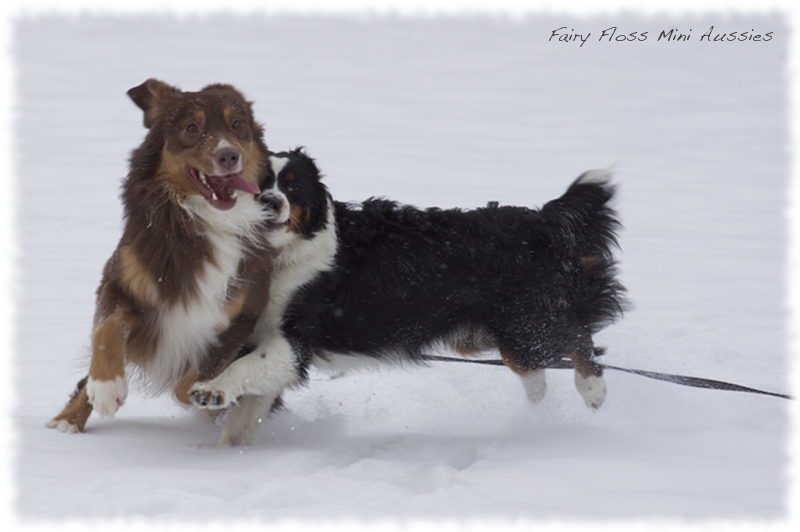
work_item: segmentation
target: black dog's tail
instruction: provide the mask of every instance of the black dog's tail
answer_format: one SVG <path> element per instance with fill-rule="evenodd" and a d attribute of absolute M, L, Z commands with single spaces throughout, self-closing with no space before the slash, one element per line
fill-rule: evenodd
<path fill-rule="evenodd" d="M 608 170 L 591 170 L 578 177 L 561 197 L 544 205 L 540 212 L 551 230 L 556 232 L 554 241 L 563 243 L 566 263 L 575 265 L 577 282 L 582 286 L 579 308 L 580 319 L 591 332 L 595 332 L 621 316 L 627 305 L 624 295 L 625 290 L 616 278 L 614 250 L 618 248 L 617 233 L 621 226 L 616 213 L 610 204 L 616 190 L 611 181 L 612 173 Z"/>
<path fill-rule="evenodd" d="M 549 202 L 542 208 L 541 213 L 551 227 L 558 231 L 558 241 L 566 243 L 566 250 L 569 254 L 584 257 L 598 257 L 609 260 L 613 258 L 613 251 L 618 245 L 616 233 L 621 226 L 614 210 L 609 204 L 615 194 L 615 188 L 611 183 L 612 173 L 607 170 L 593 170 L 584 173 L 574 181 L 565 193 L 559 198 Z"/>

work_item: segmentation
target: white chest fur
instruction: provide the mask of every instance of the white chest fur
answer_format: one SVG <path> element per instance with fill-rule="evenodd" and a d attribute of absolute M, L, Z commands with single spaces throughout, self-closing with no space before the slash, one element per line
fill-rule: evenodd
<path fill-rule="evenodd" d="M 295 292 L 301 287 L 314 279 L 320 272 L 327 271 L 332 268 L 337 248 L 337 236 L 333 204 L 329 200 L 326 227 L 309 240 L 298 235 L 279 249 L 279 253 L 273 267 L 269 302 L 260 320 L 255 332 L 256 338 L 260 340 L 278 330 L 283 313 Z"/>
<path fill-rule="evenodd" d="M 186 210 L 202 219 L 207 229 L 205 233 L 214 261 L 206 260 L 198 274 L 196 295 L 192 299 L 161 308 L 158 318 L 159 334 L 156 351 L 143 371 L 145 375 L 145 387 L 155 392 L 162 392 L 174 386 L 182 378 L 187 367 L 197 367 L 209 348 L 217 343 L 217 332 L 228 327 L 229 319 L 225 310 L 229 284 L 236 279 L 240 264 L 251 245 L 248 241 L 258 229 L 263 218 L 263 212 L 251 196 L 240 197 L 235 207 L 229 211 L 216 211 L 204 201 L 195 203 L 187 202 Z"/>

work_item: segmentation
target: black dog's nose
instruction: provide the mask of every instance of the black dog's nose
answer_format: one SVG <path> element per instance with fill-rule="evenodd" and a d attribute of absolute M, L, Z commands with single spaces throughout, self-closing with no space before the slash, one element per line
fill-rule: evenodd
<path fill-rule="evenodd" d="M 234 168 L 239 161 L 240 155 L 236 149 L 232 148 L 222 148 L 215 153 L 214 156 L 215 163 L 224 170 L 230 170 Z"/>
<path fill-rule="evenodd" d="M 281 208 L 283 203 L 281 198 L 272 194 L 267 193 L 259 196 L 259 201 L 264 205 L 272 210 L 277 213 L 279 212 Z"/>

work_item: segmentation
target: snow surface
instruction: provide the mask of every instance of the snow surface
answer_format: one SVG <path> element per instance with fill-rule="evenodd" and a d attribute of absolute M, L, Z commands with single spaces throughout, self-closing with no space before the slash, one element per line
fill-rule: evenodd
<path fill-rule="evenodd" d="M 692 389 L 608 371 L 609 398 L 599 412 L 587 411 L 567 371 L 550 370 L 548 395 L 538 407 L 529 406 L 519 380 L 505 368 L 445 364 L 350 374 L 333 379 L 322 373 L 286 396 L 288 410 L 265 421 L 259 442 L 246 448 L 214 448 L 220 430 L 201 414 L 185 411 L 168 398 L 147 398 L 134 389 L 114 420 L 90 419 L 86 434 L 66 435 L 44 428 L 82 375 L 97 282 L 121 231 L 120 181 L 127 171 L 127 156 L 144 136 L 140 113 L 124 91 L 153 76 L 192 91 L 212 82 L 233 83 L 253 101 L 270 147 L 280 150 L 304 144 L 317 159 L 336 198 L 355 201 L 378 194 L 422 206 L 483 206 L 488 200 L 537 206 L 556 196 L 581 172 L 615 164 L 623 223 L 621 271 L 635 309 L 597 337 L 610 364 L 713 378 L 788 393 L 786 324 L 788 141 L 787 25 L 780 17 L 602 18 L 374 18 L 218 17 L 39 17 L 16 20 L 13 44 L 18 96 L 14 131 L 19 259 L 16 269 L 15 373 L 16 397 L 15 511 L 28 524 L 69 517 L 168 518 L 193 521 L 255 517 L 272 524 L 295 518 L 306 524 L 333 520 L 486 519 L 500 521 L 706 520 L 753 523 L 782 521 L 787 515 L 788 402 L 776 398 Z M 717 31 L 773 32 L 771 42 L 700 43 L 698 38 L 713 25 Z M 650 31 L 647 42 L 596 42 L 601 31 L 613 25 L 622 33 Z M 562 26 L 593 37 L 585 45 L 548 41 L 551 31 Z M 656 42 L 659 30 L 693 30 L 689 42 Z"/>

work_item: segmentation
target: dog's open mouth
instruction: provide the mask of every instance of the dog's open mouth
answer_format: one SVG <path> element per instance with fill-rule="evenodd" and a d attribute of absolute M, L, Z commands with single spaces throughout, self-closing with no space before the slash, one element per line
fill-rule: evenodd
<path fill-rule="evenodd" d="M 260 193 L 259 187 L 255 184 L 246 180 L 238 173 L 221 176 L 207 175 L 190 165 L 187 169 L 187 174 L 196 187 L 211 205 L 220 210 L 229 210 L 235 206 L 237 197 L 240 191 L 255 195 Z"/>

